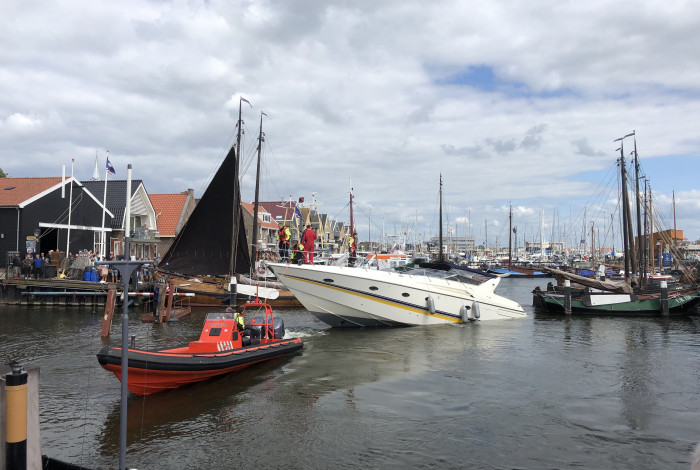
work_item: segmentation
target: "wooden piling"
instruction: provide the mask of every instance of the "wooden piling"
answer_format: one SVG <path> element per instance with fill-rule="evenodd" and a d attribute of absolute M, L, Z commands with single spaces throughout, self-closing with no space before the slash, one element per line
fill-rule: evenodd
<path fill-rule="evenodd" d="M 110 331 L 111 327 L 115 308 L 117 292 L 116 293 L 116 288 L 110 288 L 108 291 L 103 320 L 101 332 L 101 337 L 104 338 L 109 336 Z M 128 301 L 126 298 L 124 302 Z"/>
<path fill-rule="evenodd" d="M 571 304 L 571 291 L 570 280 L 566 279 L 564 282 L 564 306 L 565 314 L 569 315 L 572 313 Z"/>
<path fill-rule="evenodd" d="M 662 316 L 669 316 L 669 305 L 668 288 L 667 281 L 663 280 L 660 283 L 661 292 L 661 296 Z"/>
<path fill-rule="evenodd" d="M 166 282 L 167 287 L 166 290 L 166 305 L 164 310 L 161 314 L 161 323 L 169 322 L 173 306 L 174 290 L 174 286 L 171 285 L 170 282 Z"/>

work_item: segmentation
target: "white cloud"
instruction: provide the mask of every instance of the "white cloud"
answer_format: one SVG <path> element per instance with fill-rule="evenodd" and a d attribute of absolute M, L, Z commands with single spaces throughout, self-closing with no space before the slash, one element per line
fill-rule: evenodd
<path fill-rule="evenodd" d="M 616 16 L 617 3 L 606 0 L 574 4 L 553 1 L 493 3 L 477 8 L 459 1 L 318 2 L 309 0 L 284 1 L 126 2 L 103 4 L 79 0 L 68 4 L 11 0 L 4 5 L 5 21 L 0 31 L 2 69 L 0 73 L 1 167 L 16 176 L 59 174 L 61 159 L 75 156 L 81 178 L 91 177 L 95 151 L 109 149 L 117 169 L 130 163 L 151 192 L 173 192 L 192 187 L 200 191 L 232 140 L 240 95 L 250 100 L 255 109 L 244 108 L 244 153 L 248 163 L 253 157 L 261 109 L 269 115 L 262 123 L 266 135 L 264 189 L 266 199 L 319 195 L 328 214 L 346 220 L 348 182 L 351 177 L 359 205 L 371 200 L 373 215 L 399 227 L 419 218 L 422 231 L 436 231 L 435 216 L 439 174 L 443 174 L 445 195 L 458 219 L 469 209 L 474 231 L 485 231 L 480 220 L 493 228 L 506 222 L 498 208 L 513 204 L 519 227 L 539 225 L 539 214 L 557 209 L 567 224 L 579 226 L 579 216 L 615 167 L 615 139 L 635 129 L 643 160 L 699 155 L 696 117 L 700 112 L 700 65 L 693 59 L 690 44 L 700 21 L 700 11 L 689 3 L 651 1 Z M 688 236 L 700 236 L 700 224 L 689 210 L 700 200 L 691 171 L 678 176 L 677 211 Z M 244 198 L 252 198 L 251 169 L 243 182 Z M 466 73 L 475 68 L 489 75 L 476 78 Z M 674 188 L 658 185 L 653 188 L 667 195 Z"/>

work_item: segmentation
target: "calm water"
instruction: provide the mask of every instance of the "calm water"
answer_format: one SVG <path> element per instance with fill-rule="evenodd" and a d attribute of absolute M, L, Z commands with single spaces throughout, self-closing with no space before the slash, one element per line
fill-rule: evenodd
<path fill-rule="evenodd" d="M 569 318 L 533 315 L 530 291 L 544 280 L 503 280 L 497 292 L 522 303 L 529 318 L 453 326 L 342 331 L 329 329 L 304 310 L 280 310 L 290 334 L 304 337 L 305 349 L 297 355 L 254 367 L 240 373 L 149 397 L 129 397 L 127 465 L 141 469 L 172 468 L 432 468 L 518 469 L 567 468 L 602 469 L 690 469 L 690 455 L 700 436 L 700 318 L 664 320 L 656 319 Z M 0 359 L 6 363 L 11 357 L 41 367 L 40 399 L 42 452 L 58 459 L 96 468 L 116 468 L 118 464 L 120 387 L 116 378 L 99 367 L 95 355 L 103 343 L 99 337 L 101 310 L 0 307 Z M 140 347 L 175 346 L 198 337 L 206 310 L 200 310 L 174 324 L 142 325 L 134 314 L 129 326 Z M 120 315 L 116 316 L 111 341 L 120 342 Z"/>

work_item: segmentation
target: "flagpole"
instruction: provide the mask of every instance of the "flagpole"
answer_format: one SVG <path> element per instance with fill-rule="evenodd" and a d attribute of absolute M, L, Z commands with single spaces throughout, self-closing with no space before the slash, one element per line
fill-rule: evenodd
<path fill-rule="evenodd" d="M 69 197 L 69 206 L 68 221 L 67 242 L 67 246 L 65 256 L 69 258 L 70 236 L 71 225 L 72 205 L 73 179 L 74 175 L 74 158 L 72 158 L 71 171 L 71 175 Z"/>
<path fill-rule="evenodd" d="M 107 150 L 107 163 L 105 167 L 105 180 L 103 196 L 102 226 L 101 227 L 101 239 L 100 237 L 101 245 L 101 250 L 103 259 L 107 256 L 107 251 L 105 246 L 106 240 L 105 232 L 104 228 L 105 224 L 106 200 L 107 188 L 108 175 L 109 161 L 109 150 Z"/>

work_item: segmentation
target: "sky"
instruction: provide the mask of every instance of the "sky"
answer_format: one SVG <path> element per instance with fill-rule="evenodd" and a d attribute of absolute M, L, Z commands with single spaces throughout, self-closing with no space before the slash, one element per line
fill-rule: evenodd
<path fill-rule="evenodd" d="M 651 188 L 655 214 L 673 229 L 674 197 L 676 225 L 691 242 L 700 238 L 700 62 L 697 57 L 700 5 L 691 1 L 435 1 L 392 0 L 376 1 L 140 1 L 100 2 L 80 0 L 65 2 L 4 0 L 0 17 L 0 168 L 11 177 L 56 176 L 75 159 L 74 174 L 79 180 L 92 178 L 97 156 L 102 179 L 107 151 L 119 178 L 125 178 L 128 163 L 150 193 L 177 193 L 191 188 L 200 197 L 234 139 L 241 96 L 243 124 L 243 199 L 253 201 L 260 115 L 266 140 L 262 149 L 261 200 L 303 199 L 339 221 L 349 221 L 349 191 L 353 187 L 355 221 L 361 239 L 427 238 L 438 233 L 439 185 L 442 177 L 444 235 L 474 235 L 477 244 L 507 246 L 510 207 L 519 240 L 563 240 L 574 249 L 591 230 L 607 247 L 619 240 L 617 164 L 621 137 L 629 134 L 622 150 L 628 159 L 636 144 L 644 183 Z"/>

